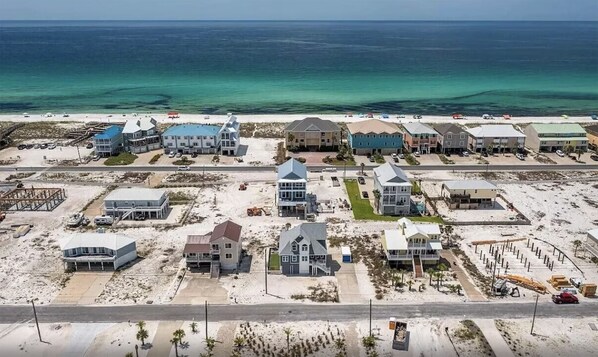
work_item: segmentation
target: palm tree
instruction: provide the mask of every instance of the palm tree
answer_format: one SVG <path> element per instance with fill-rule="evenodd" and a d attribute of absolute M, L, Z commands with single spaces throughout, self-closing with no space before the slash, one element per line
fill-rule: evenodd
<path fill-rule="evenodd" d="M 582 151 L 580 148 L 578 148 L 575 150 L 575 154 L 576 153 L 578 157 L 577 156 L 577 161 L 579 161 L 581 157 Z"/>
<path fill-rule="evenodd" d="M 401 273 L 401 281 L 403 284 L 404 280 L 404 273 L 407 271 L 403 269 L 399 269 L 398 272 L 400 275 Z"/>
<path fill-rule="evenodd" d="M 244 347 L 245 341 L 246 340 L 242 337 L 240 336 L 236 336 L 233 342 L 235 348 L 239 350 L 240 350 Z"/>
<path fill-rule="evenodd" d="M 291 149 L 294 148 L 294 144 L 295 136 L 291 133 L 289 131 L 288 136 L 288 143 L 287 147 Z"/>
<path fill-rule="evenodd" d="M 197 324 L 196 322 L 192 322 L 189 326 L 190 326 L 192 333 L 197 333 Z"/>
<path fill-rule="evenodd" d="M 375 189 L 374 188 L 373 193 L 375 200 L 375 206 L 376 212 L 380 213 L 379 210 L 379 206 L 381 194 L 379 190 Z"/>
<path fill-rule="evenodd" d="M 131 352 L 127 352 L 125 355 L 125 357 L 133 357 L 133 353 Z"/>
<path fill-rule="evenodd" d="M 289 350 L 290 346 L 290 337 L 292 333 L 292 329 L 290 328 L 284 328 L 283 331 L 285 333 L 286 337 L 287 347 L 287 351 Z"/>
<path fill-rule="evenodd" d="M 564 151 L 567 155 L 571 154 L 574 150 L 574 147 L 570 145 L 568 145 L 564 147 Z"/>
<path fill-rule="evenodd" d="M 170 340 L 170 343 L 174 345 L 175 349 L 175 356 L 178 357 L 178 348 L 177 346 L 179 342 L 180 342 L 178 338 L 174 337 Z"/>
<path fill-rule="evenodd" d="M 429 279 L 429 284 L 431 287 L 432 283 L 432 276 L 434 275 L 435 271 L 435 269 L 431 268 L 430 268 L 426 270 L 427 275 L 428 273 Z"/>
<path fill-rule="evenodd" d="M 580 246 L 581 248 L 582 242 L 580 240 L 576 240 L 572 242 L 572 243 L 575 248 L 574 255 L 576 258 L 577 251 Z"/>
<path fill-rule="evenodd" d="M 462 287 L 460 284 L 456 284 L 455 287 L 457 292 L 457 296 L 458 294 L 460 297 L 461 293 Z"/>
<path fill-rule="evenodd" d="M 443 273 L 442 271 L 438 271 L 434 273 L 434 275 L 436 279 L 437 290 L 439 291 L 440 285 L 440 281 L 441 281 L 443 277 Z"/>
<path fill-rule="evenodd" d="M 136 335 L 136 339 L 141 341 L 143 347 L 145 344 L 145 339 L 149 337 L 148 331 L 142 328 L 140 329 L 139 329 Z"/>
<path fill-rule="evenodd" d="M 220 341 L 218 341 L 215 339 L 211 337 L 209 337 L 205 339 L 206 346 L 205 348 L 208 353 L 207 356 L 211 356 L 213 355 L 213 351 L 215 347 L 216 343 L 220 343 Z"/>
<path fill-rule="evenodd" d="M 138 321 L 136 324 L 136 326 L 141 330 L 142 328 L 143 330 L 146 325 L 145 321 L 141 320 L 142 321 Z"/>
<path fill-rule="evenodd" d="M 363 162 L 360 164 L 361 168 L 361 174 L 364 175 L 365 162 L 364 164 Z"/>
<path fill-rule="evenodd" d="M 182 329 L 178 329 L 173 332 L 173 337 L 177 338 L 179 342 L 182 346 L 183 342 L 184 344 L 183 339 L 186 335 L 185 331 Z"/>
<path fill-rule="evenodd" d="M 407 291 L 409 291 L 413 290 L 411 288 L 414 282 L 412 280 L 409 280 L 405 283 L 409 286 L 408 287 L 409 290 Z"/>

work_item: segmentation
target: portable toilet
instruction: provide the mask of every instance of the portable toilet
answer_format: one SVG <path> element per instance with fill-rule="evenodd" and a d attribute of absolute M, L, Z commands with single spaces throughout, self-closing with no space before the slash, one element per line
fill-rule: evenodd
<path fill-rule="evenodd" d="M 346 246 L 342 246 L 344 247 L 341 247 L 342 258 L 342 262 L 345 263 L 351 263 L 352 261 L 352 259 L 350 247 Z"/>

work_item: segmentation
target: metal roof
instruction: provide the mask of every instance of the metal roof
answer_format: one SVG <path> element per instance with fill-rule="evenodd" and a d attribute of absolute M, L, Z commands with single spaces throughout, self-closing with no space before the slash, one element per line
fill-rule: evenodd
<path fill-rule="evenodd" d="M 163 133 L 163 136 L 214 136 L 218 134 L 220 130 L 220 126 L 197 124 L 199 125 L 191 124 L 184 124 L 180 125 L 176 125 L 169 128 Z"/>
<path fill-rule="evenodd" d="M 81 233 L 67 237 L 63 240 L 63 244 L 61 244 L 61 250 L 65 250 L 79 248 L 85 248 L 102 247 L 113 250 L 118 250 L 131 244 L 135 244 L 134 240 L 123 235 L 111 233 L 97 233 Z"/>
<path fill-rule="evenodd" d="M 525 139 L 526 135 L 517 130 L 511 125 L 482 125 L 477 127 L 471 128 L 467 130 L 471 135 L 477 138 L 481 138 L 488 137 L 492 138 L 501 137 L 521 137 Z"/>
<path fill-rule="evenodd" d="M 408 133 L 412 135 L 419 134 L 438 134 L 434 129 L 426 125 L 419 122 L 413 122 L 411 123 L 407 123 L 403 124 L 403 126 Z"/>
<path fill-rule="evenodd" d="M 588 235 L 594 242 L 598 243 L 598 229 L 595 229 L 588 231 Z"/>
<path fill-rule="evenodd" d="M 373 169 L 374 173 L 378 180 L 382 185 L 393 184 L 406 185 L 411 186 L 410 180 L 409 180 L 404 171 L 400 168 L 387 162 L 388 163 L 383 164 L 378 167 Z"/>
<path fill-rule="evenodd" d="M 166 195 L 166 191 L 161 189 L 157 189 L 137 187 L 129 187 L 127 188 L 119 188 L 112 191 L 104 198 L 104 201 L 157 201 L 161 200 L 164 195 Z"/>
<path fill-rule="evenodd" d="M 155 119 L 151 118 L 141 118 L 137 119 L 133 119 L 127 120 L 122 132 L 125 134 L 133 133 L 137 132 L 141 130 L 143 131 L 147 131 L 155 128 L 156 124 Z"/>
<path fill-rule="evenodd" d="M 498 190 L 497 186 L 487 181 L 483 180 L 457 180 L 453 181 L 444 181 L 442 184 L 447 187 L 447 189 L 451 190 L 458 189 L 491 189 Z"/>
<path fill-rule="evenodd" d="M 376 119 L 367 120 L 351 123 L 346 124 L 348 131 L 352 134 L 402 134 L 397 125 L 393 123 L 391 123 Z"/>
<path fill-rule="evenodd" d="M 307 171 L 306 166 L 301 163 L 295 159 L 292 158 L 284 163 L 277 167 L 277 176 L 278 180 L 307 180 Z"/>
<path fill-rule="evenodd" d="M 294 240 L 300 244 L 301 239 L 307 239 L 310 243 L 310 254 L 319 255 L 327 255 L 326 240 L 327 235 L 326 228 L 326 223 L 303 223 L 288 230 L 282 231 L 280 235 L 279 246 L 279 254 L 292 254 L 291 244 Z"/>
<path fill-rule="evenodd" d="M 586 132 L 584 128 L 580 125 L 575 123 L 535 123 L 530 125 L 533 127 L 538 134 L 582 134 L 585 136 Z"/>
<path fill-rule="evenodd" d="M 406 238 L 402 233 L 401 230 L 395 229 L 391 229 L 387 230 L 384 230 L 384 239 L 383 244 L 386 250 L 408 250 L 408 244 Z"/>
<path fill-rule="evenodd" d="M 93 139 L 111 139 L 118 135 L 122 133 L 123 129 L 122 127 L 114 125 L 112 125 L 105 130 L 101 133 L 95 135 Z"/>
<path fill-rule="evenodd" d="M 336 123 L 329 120 L 324 120 L 317 117 L 308 117 L 302 120 L 296 120 L 292 122 L 286 126 L 285 131 L 323 131 L 327 132 L 334 131 L 340 131 L 340 127 Z"/>

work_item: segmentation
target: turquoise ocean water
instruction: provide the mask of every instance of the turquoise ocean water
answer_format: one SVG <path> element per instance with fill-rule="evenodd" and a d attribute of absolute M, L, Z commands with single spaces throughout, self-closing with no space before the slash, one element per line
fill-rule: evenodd
<path fill-rule="evenodd" d="M 519 115 L 588 114 L 598 112 L 598 22 L 321 22 L 0 22 L 0 112 L 84 112 L 167 111 L 222 113 L 311 113 L 380 111 L 394 113 L 449 114 L 457 111 L 472 115 L 508 112 Z"/>

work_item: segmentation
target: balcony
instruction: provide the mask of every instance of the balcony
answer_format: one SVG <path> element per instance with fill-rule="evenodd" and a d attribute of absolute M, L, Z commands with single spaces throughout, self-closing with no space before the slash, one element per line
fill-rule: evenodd
<path fill-rule="evenodd" d="M 387 259 L 390 260 L 404 260 L 408 261 L 412 260 L 415 256 L 419 256 L 420 260 L 436 260 L 440 258 L 440 254 L 412 254 L 408 253 L 408 254 L 399 255 L 395 255 L 387 254 Z"/>

